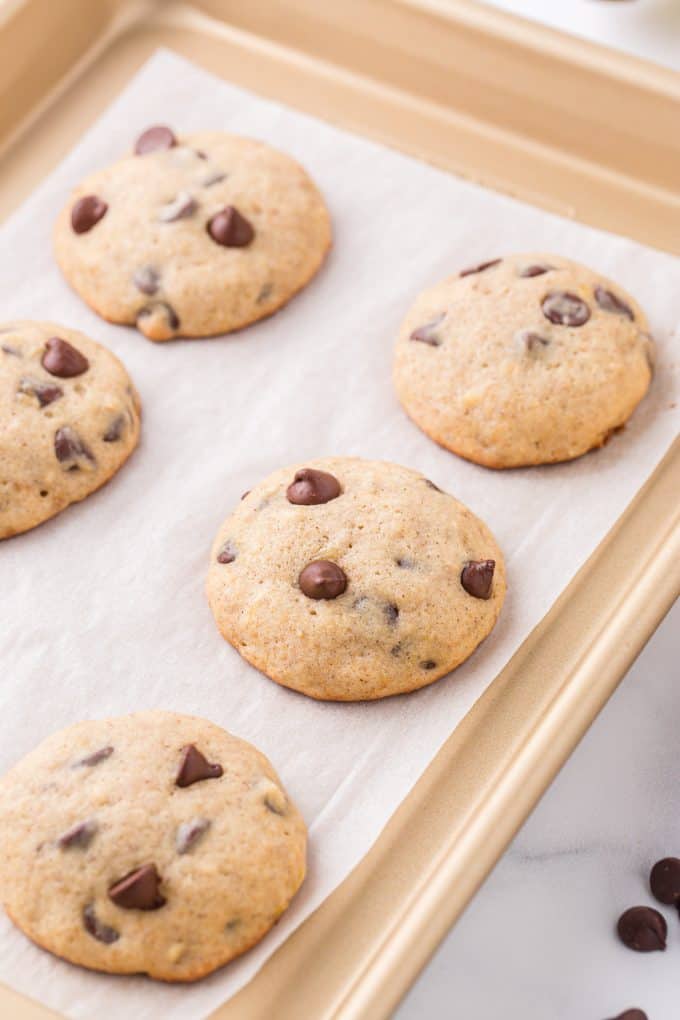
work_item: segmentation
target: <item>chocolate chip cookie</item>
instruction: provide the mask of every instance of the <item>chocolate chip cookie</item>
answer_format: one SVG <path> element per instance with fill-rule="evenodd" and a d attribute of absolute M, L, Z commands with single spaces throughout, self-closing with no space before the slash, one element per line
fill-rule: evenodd
<path fill-rule="evenodd" d="M 252 664 L 277 682 L 321 700 L 367 700 L 415 690 L 438 679 L 465 660 L 493 628 L 505 596 L 505 575 L 502 555 L 488 528 L 466 507 L 418 473 L 395 464 L 339 457 L 314 461 L 275 472 L 248 493 L 220 529 L 212 551 L 207 584 L 209 602 L 222 635 Z"/>
<path fill-rule="evenodd" d="M 603 444 L 627 420 L 648 389 L 652 374 L 652 344 L 644 312 L 622 288 L 591 270 L 557 255 L 527 254 L 495 259 L 464 270 L 421 293 L 405 318 L 396 347 L 394 378 L 398 396 L 409 416 L 436 442 L 465 458 L 489 467 L 504 468 L 569 460 Z"/>
<path fill-rule="evenodd" d="M 203 337 L 232 331 L 269 315 L 283 305 L 316 274 L 330 246 L 331 232 L 329 214 L 313 181 L 294 160 L 260 142 L 219 132 L 206 132 L 178 137 L 167 127 L 157 126 L 146 130 L 137 140 L 133 153 L 114 165 L 91 175 L 78 187 L 59 216 L 55 231 L 56 258 L 69 283 L 94 310 L 111 322 L 135 325 L 148 338 L 159 341 L 177 337 Z"/>
<path fill-rule="evenodd" d="M 0 870 L 0 896 L 12 920 L 36 943 L 73 963 L 112 973 L 142 973 L 168 981 L 192 981 L 214 970 L 259 941 L 286 908 L 305 875 L 306 829 L 268 760 L 252 746 L 203 719 L 156 710 L 117 718 L 79 723 L 49 737 L 0 779 L 0 831 L 4 853 Z"/>
<path fill-rule="evenodd" d="M 81 500 L 105 483 L 125 462 L 138 443 L 140 428 L 140 399 L 122 364 L 112 353 L 83 334 L 53 323 L 21 321 L 0 326 L 0 539 L 25 531 L 47 520 L 72 503 Z"/>

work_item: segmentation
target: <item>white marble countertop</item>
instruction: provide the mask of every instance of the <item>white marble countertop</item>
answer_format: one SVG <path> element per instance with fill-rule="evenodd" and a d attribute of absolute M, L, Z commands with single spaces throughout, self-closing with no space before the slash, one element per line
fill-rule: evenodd
<path fill-rule="evenodd" d="M 674 910 L 660 907 L 651 896 L 647 883 L 649 868 L 659 857 L 680 855 L 680 815 L 678 795 L 680 769 L 680 603 L 671 611 L 541 802 L 394 1015 L 396 1020 L 591 1020 L 606 1020 L 633 1006 L 646 1010 L 649 1020 L 677 1020 L 680 1015 L 680 921 Z M 680 0 L 495 0 L 496 5 L 680 70 Z M 614 933 L 617 918 L 625 908 L 646 903 L 660 908 L 669 923 L 668 949 L 665 953 L 638 954 L 624 947 Z"/>

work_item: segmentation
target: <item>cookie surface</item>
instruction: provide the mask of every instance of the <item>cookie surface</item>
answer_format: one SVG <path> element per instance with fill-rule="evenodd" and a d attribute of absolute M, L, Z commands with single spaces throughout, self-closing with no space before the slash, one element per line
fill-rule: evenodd
<path fill-rule="evenodd" d="M 318 190 L 303 168 L 289 157 L 258 141 L 218 132 L 204 132 L 177 139 L 168 128 L 156 127 L 145 132 L 137 141 L 134 154 L 88 177 L 75 191 L 57 220 L 54 238 L 56 258 L 67 280 L 89 306 L 110 322 L 136 325 L 145 336 L 157 341 L 180 337 L 203 337 L 232 331 L 273 313 L 303 287 L 318 270 L 331 243 L 330 218 Z"/>
<path fill-rule="evenodd" d="M 0 870 L 0 896 L 12 920 L 36 943 L 73 963 L 113 973 L 144 973 L 170 982 L 195 980 L 245 951 L 265 934 L 291 901 L 305 874 L 306 829 L 267 758 L 250 745 L 204 719 L 153 710 L 117 718 L 79 723 L 49 737 L 0 779 L 0 828 L 4 855 Z"/>
<path fill-rule="evenodd" d="M 454 275 L 420 294 L 402 325 L 396 347 L 394 381 L 401 404 L 419 427 L 439 444 L 472 461 L 495 469 L 569 460 L 603 444 L 628 419 L 650 385 L 652 343 L 643 311 L 622 289 L 591 270 L 557 255 L 523 254 L 497 259 Z"/>
<path fill-rule="evenodd" d="M 99 488 L 119 469 L 137 445 L 140 429 L 140 400 L 124 366 L 110 351 L 77 331 L 53 323 L 23 321 L 0 325 L 0 540 L 36 526 Z"/>
<path fill-rule="evenodd" d="M 279 470 L 252 489 L 220 529 L 212 551 L 207 584 L 208 600 L 222 635 L 252 664 L 277 682 L 322 700 L 367 700 L 415 690 L 443 676 L 468 657 L 493 627 L 505 596 L 505 576 L 502 556 L 488 528 L 457 500 L 439 490 L 419 473 L 394 464 L 337 456 Z"/>

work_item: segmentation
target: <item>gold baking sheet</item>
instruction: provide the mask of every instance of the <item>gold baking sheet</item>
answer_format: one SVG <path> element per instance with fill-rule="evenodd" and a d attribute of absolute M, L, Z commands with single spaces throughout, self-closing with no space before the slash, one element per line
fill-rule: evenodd
<path fill-rule="evenodd" d="M 463 0 L 196 0 L 184 3 L 143 0 L 0 0 L 0 215 L 6 216 L 59 160 L 157 47 L 166 46 L 231 81 L 551 210 L 680 254 L 680 77 Z M 623 517 L 440 752 L 359 867 L 274 955 L 250 984 L 213 1015 L 220 1020 L 381 1019 L 389 1014 L 560 767 L 680 591 L 680 445 L 678 441 Z M 53 1012 L 0 988 L 0 1015 L 25 1020 L 54 1016 Z"/>

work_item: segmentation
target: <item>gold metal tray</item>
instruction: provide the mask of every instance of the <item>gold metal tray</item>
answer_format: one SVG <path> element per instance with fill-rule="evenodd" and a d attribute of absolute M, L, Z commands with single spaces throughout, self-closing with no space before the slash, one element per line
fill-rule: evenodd
<path fill-rule="evenodd" d="M 34 188 L 158 46 L 167 46 L 221 77 L 545 208 L 680 254 L 680 76 L 463 0 L 197 0 L 0 0 L 0 216 L 6 216 Z M 612 692 L 680 591 L 680 440 L 676 442 L 647 484 L 562 596 L 444 746 L 359 867 L 272 957 L 252 982 L 213 1015 L 217 1020 L 376 1020 L 388 1016 Z M 0 987 L 0 1015 L 23 1020 L 42 1020 L 56 1014 Z"/>

